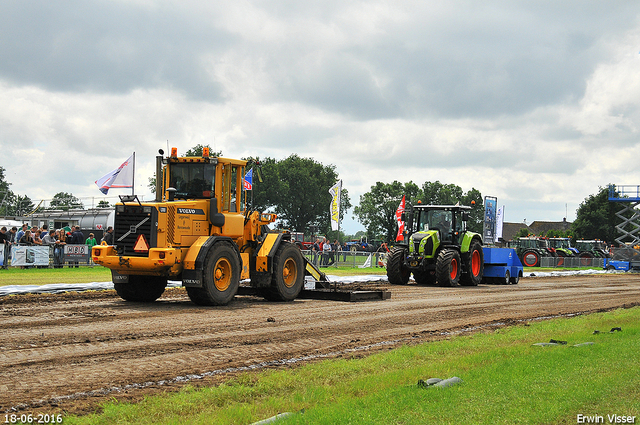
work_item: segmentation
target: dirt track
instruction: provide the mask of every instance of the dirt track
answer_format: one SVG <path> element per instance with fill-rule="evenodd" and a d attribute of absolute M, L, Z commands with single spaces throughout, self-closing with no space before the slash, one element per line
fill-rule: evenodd
<path fill-rule="evenodd" d="M 203 308 L 191 303 L 183 289 L 170 289 L 156 304 L 125 303 L 112 291 L 41 295 L 25 295 L 0 298 L 2 333 L 0 337 L 0 412 L 18 407 L 48 412 L 63 410 L 78 413 L 93 410 L 103 398 L 136 399 L 145 394 L 179 388 L 187 375 L 204 374 L 204 378 L 190 380 L 195 385 L 216 383 L 244 367 L 262 363 L 317 355 L 324 357 L 364 355 L 376 350 L 443 337 L 443 333 L 479 325 L 512 323 L 517 320 L 602 310 L 640 305 L 640 275 L 619 274 L 554 278 L 525 278 L 516 286 L 482 285 L 470 288 L 406 287 L 379 285 L 392 291 L 391 300 L 356 303 L 299 299 L 287 304 L 267 302 L 257 297 L 239 296 L 227 307 Z"/>

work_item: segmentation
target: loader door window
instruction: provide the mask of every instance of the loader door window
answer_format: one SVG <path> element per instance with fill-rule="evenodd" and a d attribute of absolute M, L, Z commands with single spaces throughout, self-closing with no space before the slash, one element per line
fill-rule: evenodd
<path fill-rule="evenodd" d="M 222 211 L 230 211 L 231 195 L 231 164 L 225 164 L 223 170 L 223 177 L 222 175 L 223 180 L 222 189 L 223 193 L 222 206 Z"/>
<path fill-rule="evenodd" d="M 242 173 L 241 175 L 242 168 L 241 166 L 226 164 L 223 169 L 223 202 L 222 207 L 223 211 L 234 212 L 239 212 L 242 208 Z"/>

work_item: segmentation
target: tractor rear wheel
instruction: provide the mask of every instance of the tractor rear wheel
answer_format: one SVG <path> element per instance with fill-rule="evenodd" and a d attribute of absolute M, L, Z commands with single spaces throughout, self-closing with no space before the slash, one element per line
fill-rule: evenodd
<path fill-rule="evenodd" d="M 459 252 L 454 249 L 444 249 L 439 253 L 436 265 L 436 277 L 440 286 L 449 286 L 453 287 L 459 285 L 461 270 L 461 260 Z"/>
<path fill-rule="evenodd" d="M 476 286 L 482 281 L 484 268 L 484 258 L 482 246 L 478 241 L 473 241 L 470 246 L 468 253 L 468 258 L 466 258 L 466 272 L 461 277 L 460 284 L 464 286 Z"/>
<path fill-rule="evenodd" d="M 304 285 L 304 277 L 305 273 L 304 262 L 302 254 L 298 248 L 293 244 L 283 242 L 279 247 L 274 257 L 274 269 L 270 287 L 264 290 L 263 295 L 267 300 L 274 301 L 291 301 L 297 298 Z"/>
<path fill-rule="evenodd" d="M 399 285 L 406 285 L 410 279 L 411 272 L 404 264 L 406 253 L 405 249 L 401 247 L 394 247 L 388 257 L 386 268 L 387 270 L 387 276 L 390 284 Z"/>
<path fill-rule="evenodd" d="M 240 278 L 240 265 L 238 257 L 234 249 L 228 243 L 222 242 L 214 245 L 209 251 L 206 256 L 203 268 L 203 287 L 199 288 L 187 287 L 187 292 L 193 303 L 200 305 L 226 305 L 233 299 L 238 290 Z"/>
<path fill-rule="evenodd" d="M 591 253 L 585 252 L 580 254 L 580 265 L 584 267 L 587 266 L 591 266 L 592 264 L 592 260 L 593 256 Z"/>
<path fill-rule="evenodd" d="M 114 287 L 119 296 L 126 301 L 135 302 L 152 302 L 159 298 L 163 293 L 167 284 L 167 277 L 150 276 L 130 275 L 127 283 L 117 282 L 119 283 L 114 283 Z"/>
<path fill-rule="evenodd" d="M 534 251 L 530 250 L 526 251 L 525 251 L 522 257 L 522 262 L 525 267 L 538 267 L 540 264 L 540 257 L 538 253 Z"/>

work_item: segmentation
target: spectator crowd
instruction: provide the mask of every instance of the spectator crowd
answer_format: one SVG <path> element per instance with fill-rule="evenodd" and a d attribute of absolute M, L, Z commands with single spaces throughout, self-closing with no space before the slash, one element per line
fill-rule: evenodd
<path fill-rule="evenodd" d="M 0 245 L 4 245 L 4 260 L 1 267 L 6 270 L 11 254 L 11 247 L 15 245 L 34 246 L 48 246 L 53 248 L 53 264 L 54 268 L 62 268 L 64 261 L 64 246 L 68 244 L 83 245 L 89 245 L 89 250 L 98 243 L 93 232 L 86 239 L 84 234 L 81 230 L 80 226 L 75 226 L 49 230 L 47 223 L 40 227 L 34 226 L 30 228 L 28 224 L 24 223 L 19 230 L 16 226 L 9 229 L 4 225 L 0 230 Z M 101 240 L 110 244 L 113 242 L 112 227 L 110 225 Z M 73 266 L 78 267 L 77 261 L 69 266 Z"/>

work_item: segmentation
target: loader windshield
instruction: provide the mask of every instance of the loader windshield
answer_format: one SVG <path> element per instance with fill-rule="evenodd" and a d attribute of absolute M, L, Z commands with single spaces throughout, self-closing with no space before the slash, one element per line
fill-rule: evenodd
<path fill-rule="evenodd" d="M 175 197 L 187 199 L 207 199 L 214 196 L 215 164 L 207 163 L 198 164 L 194 163 L 175 163 L 170 165 L 170 179 L 169 186 L 176 189 Z"/>

